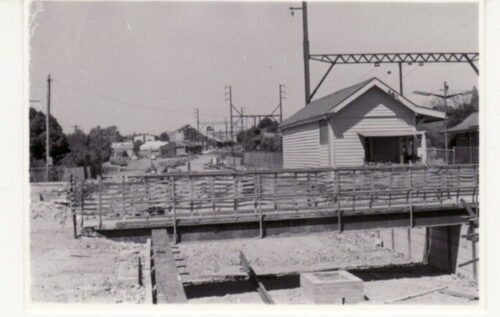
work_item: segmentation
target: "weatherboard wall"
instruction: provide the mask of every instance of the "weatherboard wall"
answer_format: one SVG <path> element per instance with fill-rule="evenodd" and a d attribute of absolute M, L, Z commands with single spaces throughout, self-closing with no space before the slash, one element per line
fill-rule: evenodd
<path fill-rule="evenodd" d="M 320 161 L 319 126 L 318 122 L 314 122 L 283 130 L 283 160 L 284 168 L 320 167 Z"/>
<path fill-rule="evenodd" d="M 344 166 L 363 165 L 365 156 L 363 142 L 360 133 L 367 132 L 385 132 L 392 131 L 396 133 L 405 133 L 410 134 L 415 132 L 415 116 L 413 112 L 404 106 L 392 97 L 378 88 L 374 87 L 345 107 L 332 117 L 331 122 L 333 133 L 332 143 L 334 155 L 332 165 L 336 167 Z"/>

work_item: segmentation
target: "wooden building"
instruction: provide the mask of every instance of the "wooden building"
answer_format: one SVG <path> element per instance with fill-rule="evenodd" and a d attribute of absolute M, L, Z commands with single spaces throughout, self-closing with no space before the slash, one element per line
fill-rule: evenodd
<path fill-rule="evenodd" d="M 424 132 L 417 130 L 417 126 L 425 122 L 444 120 L 444 113 L 429 108 L 418 106 L 377 78 L 372 78 L 365 81 L 338 91 L 312 102 L 284 121 L 281 127 L 283 136 L 283 162 L 285 168 L 357 166 L 372 163 L 394 163 L 425 162 L 426 145 Z"/>
<path fill-rule="evenodd" d="M 479 163 L 479 116 L 478 112 L 474 112 L 453 128 L 448 129 L 448 135 L 450 139 L 450 148 L 454 149 L 455 163 Z"/>

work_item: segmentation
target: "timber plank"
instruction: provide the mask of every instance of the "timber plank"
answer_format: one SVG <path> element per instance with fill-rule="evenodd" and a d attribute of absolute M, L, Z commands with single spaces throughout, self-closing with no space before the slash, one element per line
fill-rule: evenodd
<path fill-rule="evenodd" d="M 151 231 L 152 243 L 152 247 L 154 260 L 156 287 L 156 295 L 157 303 L 186 303 L 187 299 L 179 272 L 178 272 L 170 244 L 170 239 L 167 233 L 166 229 L 154 229 Z"/>

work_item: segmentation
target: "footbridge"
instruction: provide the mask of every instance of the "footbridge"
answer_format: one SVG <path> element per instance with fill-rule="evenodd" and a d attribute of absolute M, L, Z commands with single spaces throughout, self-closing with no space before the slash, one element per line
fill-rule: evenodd
<path fill-rule="evenodd" d="M 257 171 L 233 171 L 170 173 L 158 175 L 142 175 L 126 177 L 110 177 L 89 181 L 71 179 L 68 195 L 68 199 L 72 212 L 75 231 L 75 237 L 89 228 L 110 237 L 150 236 L 153 229 L 166 229 L 174 242 L 304 234 L 315 232 L 382 229 L 386 228 L 447 226 L 467 223 L 477 218 L 479 207 L 478 165 L 443 165 L 438 166 L 407 166 L 340 168 L 288 169 Z"/>

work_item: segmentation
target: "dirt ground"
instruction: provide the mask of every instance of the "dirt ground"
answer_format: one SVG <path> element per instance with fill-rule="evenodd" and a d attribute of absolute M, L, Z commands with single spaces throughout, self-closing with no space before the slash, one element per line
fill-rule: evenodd
<path fill-rule="evenodd" d="M 31 205 L 30 238 L 31 290 L 31 301 L 37 303 L 140 303 L 144 302 L 145 296 L 144 288 L 138 285 L 138 257 L 142 258 L 144 264 L 144 245 L 133 243 L 114 242 L 103 238 L 92 238 L 84 237 L 74 240 L 73 235 L 72 223 L 69 211 L 65 207 L 52 201 L 33 201 Z"/>
<path fill-rule="evenodd" d="M 321 270 L 364 268 L 364 276 L 357 275 L 364 280 L 365 304 L 382 304 L 388 300 L 447 285 L 448 289 L 474 295 L 478 294 L 477 285 L 470 281 L 450 274 L 438 274 L 407 276 L 380 276 L 372 279 L 372 267 L 401 266 L 409 265 L 410 261 L 403 255 L 383 247 L 375 232 L 346 232 L 341 234 L 329 233 L 289 237 L 182 243 L 178 245 L 178 268 L 184 282 L 206 282 L 222 279 L 230 275 L 244 275 L 238 253 L 243 252 L 257 274 L 288 274 Z M 99 237 L 84 237 L 73 240 L 72 221 L 69 211 L 63 204 L 63 189 L 45 189 L 32 192 L 30 231 L 31 296 L 33 302 L 86 303 L 145 303 L 145 288 L 138 285 L 138 257 L 144 263 L 145 245 L 129 242 L 117 242 Z M 189 303 L 263 303 L 256 292 L 240 293 L 189 299 Z M 434 293 L 394 304 L 477 304 L 478 302 L 439 293 Z M 270 294 L 277 304 L 293 304 L 310 303 L 297 288 L 271 290 Z M 40 191 L 45 199 L 40 202 Z"/>
<path fill-rule="evenodd" d="M 249 239 L 187 243 L 178 244 L 186 266 L 186 270 L 189 274 L 184 276 L 186 281 L 204 280 L 221 276 L 242 274 L 239 262 L 239 251 L 243 252 L 257 274 L 269 274 L 312 271 L 328 269 L 364 266 L 380 266 L 392 264 L 402 264 L 410 262 L 400 254 L 379 246 L 375 233 L 348 232 L 340 234 L 329 233 L 288 237 L 274 237 L 262 239 Z"/>
<path fill-rule="evenodd" d="M 431 271 L 426 266 L 422 269 L 401 254 L 381 246 L 375 232 L 346 232 L 341 234 L 333 233 L 318 234 L 296 237 L 284 237 L 261 239 L 252 239 L 179 244 L 184 266 L 181 270 L 184 282 L 196 282 L 221 279 L 228 275 L 244 275 L 239 258 L 239 251 L 243 252 L 257 274 L 290 274 L 311 271 L 358 268 L 352 272 L 364 280 L 365 304 L 382 304 L 386 301 L 444 286 L 451 290 L 473 295 L 478 295 L 477 285 L 469 280 L 453 275 Z M 263 303 L 256 291 L 238 294 L 228 294 L 224 296 L 213 296 L 190 299 L 191 303 Z M 479 302 L 437 292 L 393 304 L 475 304 Z M 300 287 L 268 291 L 276 304 L 304 304 L 311 303 L 302 293 Z M 377 269 L 395 266 L 406 267 L 416 265 L 415 274 L 397 274 L 377 273 Z M 363 273 L 354 273 L 359 270 Z"/>
<path fill-rule="evenodd" d="M 394 299 L 415 294 L 443 286 L 447 286 L 447 289 L 461 292 L 466 294 L 477 295 L 477 287 L 472 283 L 456 276 L 447 274 L 448 275 L 431 276 L 408 278 L 398 278 L 386 280 L 372 281 L 364 281 L 364 287 L 365 301 L 356 305 L 379 305 Z M 429 294 L 409 299 L 392 303 L 392 305 L 412 305 L 416 304 L 435 305 L 473 305 L 479 303 L 476 300 L 472 301 L 465 298 L 452 296 L 438 292 L 434 292 Z M 223 296 L 214 296 L 190 299 L 189 302 L 201 304 L 222 303 L 236 304 L 240 303 L 253 304 L 263 304 L 262 300 L 256 292 L 248 292 L 239 294 L 230 294 Z M 293 288 L 289 289 L 272 290 L 268 292 L 276 304 L 313 304 L 309 299 L 305 297 L 300 288 Z"/>

